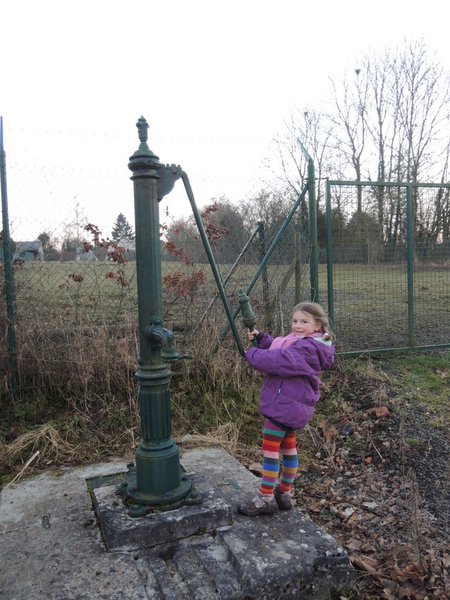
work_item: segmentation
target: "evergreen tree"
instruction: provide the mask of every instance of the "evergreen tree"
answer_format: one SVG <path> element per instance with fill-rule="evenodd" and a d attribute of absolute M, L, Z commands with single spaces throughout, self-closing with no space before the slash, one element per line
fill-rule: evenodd
<path fill-rule="evenodd" d="M 45 250 L 50 244 L 50 235 L 46 232 L 42 232 L 42 233 L 38 235 L 37 240 L 39 240 L 41 243 L 44 249 Z"/>
<path fill-rule="evenodd" d="M 111 235 L 113 240 L 118 241 L 121 239 L 134 240 L 135 236 L 133 230 L 131 226 L 128 222 L 125 216 L 120 212 L 114 224 Z"/>

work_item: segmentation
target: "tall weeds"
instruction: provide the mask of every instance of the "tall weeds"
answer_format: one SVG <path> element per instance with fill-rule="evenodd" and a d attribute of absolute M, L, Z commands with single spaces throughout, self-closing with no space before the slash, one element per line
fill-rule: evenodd
<path fill-rule="evenodd" d="M 1 391 L 0 406 L 3 417 L 1 433 L 5 442 L 3 468 L 17 473 L 34 452 L 41 451 L 33 466 L 75 460 L 89 460 L 93 457 L 131 453 L 139 440 L 138 391 L 134 375 L 138 359 L 137 325 L 133 319 L 125 319 L 111 327 L 86 322 L 69 327 L 63 318 L 52 322 L 32 321 L 18 331 L 18 359 L 21 395 L 13 401 L 4 379 Z M 170 365 L 173 375 L 170 386 L 174 435 L 192 445 L 197 436 L 217 437 L 221 445 L 228 443 L 235 446 L 241 427 L 257 414 L 254 396 L 248 386 L 249 371 L 231 339 L 218 344 L 219 332 L 211 323 L 205 323 L 195 336 L 179 340 L 180 351 L 191 354 L 193 359 L 176 361 Z M 52 440 L 61 442 L 48 444 L 50 432 Z"/>

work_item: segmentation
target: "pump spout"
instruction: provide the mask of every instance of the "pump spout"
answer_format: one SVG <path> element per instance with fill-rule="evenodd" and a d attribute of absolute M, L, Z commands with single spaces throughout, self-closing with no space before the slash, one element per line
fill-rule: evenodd
<path fill-rule="evenodd" d="M 158 317 L 153 317 L 150 325 L 145 328 L 145 333 L 149 340 L 151 346 L 154 351 L 161 351 L 161 359 L 166 362 L 174 361 L 181 357 L 181 356 L 176 347 L 176 341 L 173 332 L 163 327 L 161 319 Z"/>

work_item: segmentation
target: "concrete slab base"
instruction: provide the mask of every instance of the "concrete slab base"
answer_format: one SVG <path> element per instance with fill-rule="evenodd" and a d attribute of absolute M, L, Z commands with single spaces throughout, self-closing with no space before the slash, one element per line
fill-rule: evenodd
<path fill-rule="evenodd" d="M 205 479 L 195 474 L 191 479 L 197 495 L 202 499 L 200 504 L 183 506 L 178 509 L 152 513 L 140 518 L 133 518 L 129 516 L 127 508 L 121 498 L 117 494 L 117 477 L 108 485 L 97 487 L 92 485 L 92 480 L 87 481 L 93 500 L 94 507 L 106 547 L 109 551 L 122 550 L 135 550 L 157 546 L 195 535 L 199 535 L 229 526 L 233 523 L 232 508 L 215 488 Z M 123 480 L 127 478 L 127 473 L 121 473 Z"/>
<path fill-rule="evenodd" d="M 79 468 L 63 469 L 33 477 L 3 491 L 0 497 L 0 553 L 3 559 L 0 574 L 0 600 L 15 600 L 204 600 L 273 600 L 281 598 L 301 600 L 328 600 L 337 595 L 332 590 L 351 586 L 353 572 L 346 553 L 332 537 L 326 534 L 298 509 L 278 513 L 272 517 L 248 518 L 237 513 L 236 506 L 257 490 L 259 480 L 221 449 L 198 449 L 183 453 L 181 461 L 189 477 L 200 477 L 208 489 L 214 489 L 231 511 L 233 523 L 204 533 L 162 543 L 155 546 L 129 550 L 124 546 L 108 552 L 103 539 L 86 485 L 86 478 L 124 472 L 127 466 L 119 461 Z"/>
<path fill-rule="evenodd" d="M 259 480 L 227 453 L 217 449 L 201 449 L 188 452 L 182 458 L 182 466 L 204 500 L 201 505 L 181 508 L 136 519 L 129 517 L 123 504 L 118 502 L 114 486 L 105 486 L 94 490 L 94 503 L 106 546 L 110 550 L 135 550 L 136 565 L 144 580 L 151 583 L 151 589 L 159 589 L 165 598 L 189 599 L 202 588 L 202 598 L 321 598 L 326 598 L 331 587 L 341 585 L 348 580 L 351 570 L 346 553 L 333 539 L 314 524 L 307 515 L 298 510 L 280 512 L 272 517 L 247 518 L 237 513 L 237 505 L 257 491 Z"/>

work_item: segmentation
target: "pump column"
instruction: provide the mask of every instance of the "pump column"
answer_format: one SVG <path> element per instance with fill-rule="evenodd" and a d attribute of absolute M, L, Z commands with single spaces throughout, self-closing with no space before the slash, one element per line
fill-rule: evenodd
<path fill-rule="evenodd" d="M 182 472 L 179 459 L 179 450 L 171 435 L 171 412 L 169 386 L 171 371 L 163 360 L 165 352 L 173 359 L 179 356 L 175 349 L 174 334 L 162 326 L 162 290 L 158 188 L 158 181 L 164 177 L 166 167 L 160 163 L 158 157 L 147 147 L 148 124 L 142 116 L 137 123 L 140 145 L 137 151 L 130 157 L 129 168 L 133 173 L 135 213 L 137 284 L 138 302 L 140 354 L 138 369 L 136 373 L 141 421 L 141 441 L 135 455 L 135 472 L 131 471 L 123 490 L 124 499 L 132 516 L 140 516 L 155 509 L 170 509 L 182 504 L 191 491 L 193 485 Z"/>

